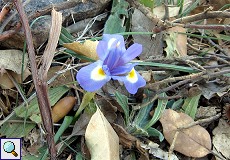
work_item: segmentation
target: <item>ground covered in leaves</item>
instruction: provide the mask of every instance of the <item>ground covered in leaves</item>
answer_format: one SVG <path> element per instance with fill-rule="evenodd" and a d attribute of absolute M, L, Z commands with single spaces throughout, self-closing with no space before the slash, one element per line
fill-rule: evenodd
<path fill-rule="evenodd" d="M 41 2 L 26 1 L 22 4 L 17 1 L 0 1 L 1 10 L 0 15 L 0 132 L 1 138 L 22 138 L 22 159 L 28 160 L 41 159 L 59 159 L 130 160 L 167 159 L 173 160 L 182 159 L 215 159 L 219 160 L 230 159 L 230 64 L 230 0 L 212 0 L 208 1 L 202 0 L 161 1 L 143 0 L 109 0 L 73 1 Z M 88 92 L 83 89 L 76 80 L 76 75 L 80 69 L 98 60 L 97 47 L 104 34 L 118 34 L 124 37 L 127 48 L 136 43 L 142 44 L 143 52 L 131 62 L 137 63 L 135 69 L 146 80 L 146 85 L 138 89 L 138 93 L 130 94 L 122 83 L 112 79 L 100 89 L 94 92 Z M 32 37 L 28 35 L 32 32 Z"/>

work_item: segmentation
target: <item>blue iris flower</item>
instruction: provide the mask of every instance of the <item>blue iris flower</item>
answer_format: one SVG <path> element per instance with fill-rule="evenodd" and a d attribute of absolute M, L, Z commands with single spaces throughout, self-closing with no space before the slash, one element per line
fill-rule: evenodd
<path fill-rule="evenodd" d="M 126 50 L 123 36 L 114 34 L 112 35 L 108 34 L 104 34 L 103 39 L 99 42 L 96 50 L 99 58 L 100 59 L 91 64 L 80 69 L 76 77 L 78 82 L 82 88 L 89 92 L 93 92 L 99 89 L 111 79 L 117 80 L 123 82 L 125 86 L 129 93 L 134 94 L 137 92 L 138 88 L 145 86 L 147 82 L 143 78 L 133 67 L 138 63 L 128 63 L 142 53 L 142 45 L 135 43 Z"/>

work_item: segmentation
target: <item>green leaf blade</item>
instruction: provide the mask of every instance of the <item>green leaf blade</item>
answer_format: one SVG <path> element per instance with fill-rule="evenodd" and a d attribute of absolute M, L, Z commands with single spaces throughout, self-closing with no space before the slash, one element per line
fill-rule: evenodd
<path fill-rule="evenodd" d="M 125 116 L 125 121 L 127 125 L 129 122 L 129 111 L 128 104 L 128 100 L 127 96 L 120 94 L 122 93 L 116 92 L 115 91 L 116 100 L 122 108 L 124 112 Z"/>
<path fill-rule="evenodd" d="M 182 107 L 183 111 L 194 119 L 195 119 L 196 111 L 197 113 L 198 104 L 201 94 L 199 94 L 197 95 L 192 97 L 188 97 L 186 98 Z"/>

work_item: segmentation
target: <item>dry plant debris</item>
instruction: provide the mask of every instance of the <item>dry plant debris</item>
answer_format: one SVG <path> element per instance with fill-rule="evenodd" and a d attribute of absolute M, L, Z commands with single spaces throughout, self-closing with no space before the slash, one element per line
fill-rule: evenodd
<path fill-rule="evenodd" d="M 10 89 L 14 87 L 15 87 L 15 83 L 22 83 L 30 74 L 30 72 L 27 66 L 28 62 L 28 56 L 27 54 L 23 54 L 23 52 L 19 50 L 0 50 L 0 56 L 2 57 L 0 61 L 0 84 L 1 88 L 6 89 Z M 23 64 L 23 68 L 21 67 Z M 14 80 L 11 79 L 13 78 Z"/>
<path fill-rule="evenodd" d="M 92 160 L 98 160 L 102 159 L 113 160 L 119 160 L 119 138 L 116 133 L 99 108 L 98 108 L 94 115 L 92 116 L 86 129 L 85 137 L 86 141 L 86 143 L 90 151 Z"/>
<path fill-rule="evenodd" d="M 168 109 L 169 110 L 165 110 L 161 117 L 160 121 L 162 124 L 163 128 L 163 132 L 166 139 L 170 144 L 170 145 L 174 145 L 173 149 L 181 153 L 190 157 L 203 157 L 208 154 L 210 153 L 211 147 L 211 138 L 208 132 L 202 127 L 198 125 L 193 126 L 189 128 L 183 129 L 179 129 L 194 122 L 192 118 L 186 114 L 182 113 L 178 113 L 172 110 Z"/>
<path fill-rule="evenodd" d="M 86 40 L 83 44 L 79 42 L 67 43 L 63 44 L 63 46 L 71 50 L 72 50 L 77 53 L 85 56 L 92 59 L 93 60 L 97 60 L 98 58 L 98 56 L 96 50 L 98 42 L 99 41 L 94 41 Z"/>
<path fill-rule="evenodd" d="M 213 140 L 213 144 L 214 152 L 219 153 L 225 157 L 227 159 L 229 159 L 230 157 L 230 153 L 228 152 L 230 149 L 229 144 L 230 144 L 229 140 L 230 134 L 229 135 L 230 131 L 230 128 L 228 123 L 226 123 L 226 121 L 222 119 L 221 118 L 218 125 L 213 131 L 213 136 L 214 134 Z"/>

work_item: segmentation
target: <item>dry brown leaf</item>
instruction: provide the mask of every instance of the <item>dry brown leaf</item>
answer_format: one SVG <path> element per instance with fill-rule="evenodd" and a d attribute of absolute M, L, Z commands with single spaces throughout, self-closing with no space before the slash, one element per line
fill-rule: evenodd
<path fill-rule="evenodd" d="M 87 40 L 83 43 L 78 42 L 68 43 L 63 44 L 63 46 L 77 53 L 85 56 L 90 58 L 94 60 L 98 60 L 98 56 L 96 50 L 98 42 L 99 41 L 93 41 Z"/>
<path fill-rule="evenodd" d="M 202 157 L 210 153 L 211 147 L 211 139 L 209 133 L 202 127 L 198 125 L 193 126 L 187 129 L 180 130 L 179 133 L 175 142 L 174 150 L 175 150 L 185 155 L 190 157 L 194 157 L 199 158 L 197 157 Z M 166 109 L 162 115 L 160 119 L 161 124 L 162 122 L 164 136 L 171 145 L 175 134 L 178 129 L 178 128 L 186 126 L 189 124 L 194 122 L 192 118 L 186 114 L 182 113 L 178 113 L 170 109 Z"/>
<path fill-rule="evenodd" d="M 138 142 L 138 139 L 137 138 L 133 136 L 129 133 L 121 126 L 117 124 L 112 124 L 113 128 L 115 129 L 116 133 L 118 133 L 120 144 L 125 148 L 131 149 L 131 148 L 135 147 L 136 143 L 137 140 Z"/>
<path fill-rule="evenodd" d="M 19 50 L 0 50 L 0 68 L 6 69 L 16 72 L 17 74 L 21 74 L 22 73 L 22 69 L 20 68 L 22 68 L 23 52 Z M 24 65 L 23 72 L 27 66 L 28 60 L 27 54 L 25 54 L 24 59 Z"/>
<path fill-rule="evenodd" d="M 155 14 L 158 18 L 163 19 L 165 15 L 165 6 L 163 5 L 159 6 L 158 6 L 154 8 L 153 9 L 154 16 Z M 179 13 L 180 7 L 174 6 L 170 6 L 169 8 L 168 6 L 169 14 L 169 18 L 177 16 Z"/>
<path fill-rule="evenodd" d="M 139 55 L 139 59 L 144 60 L 158 56 L 162 56 L 163 50 L 163 46 L 162 33 L 158 33 L 153 36 L 147 35 L 142 35 L 140 34 L 136 35 L 132 35 L 134 39 L 134 42 L 142 44 L 143 48 L 143 51 L 141 55 Z M 145 16 L 140 10 L 136 9 L 135 9 L 132 15 L 132 31 L 135 32 L 147 32 L 151 31 L 153 26 L 158 25 L 155 23 L 150 19 Z"/>
<path fill-rule="evenodd" d="M 73 81 L 70 70 L 69 70 L 65 72 L 60 75 L 58 75 L 58 76 L 55 80 L 50 83 L 52 84 L 49 84 L 49 87 L 54 87 L 59 86 L 65 84 L 69 84 L 67 83 L 73 82 Z M 64 68 L 61 66 L 52 66 L 48 71 L 47 78 L 48 80 L 52 78 L 56 75 L 56 73 L 62 70 Z"/>
<path fill-rule="evenodd" d="M 72 136 L 84 135 L 88 124 L 90 120 L 92 115 L 89 114 L 85 112 L 84 113 L 80 115 L 79 119 L 76 121 L 73 129 L 71 135 Z"/>
<path fill-rule="evenodd" d="M 197 109 L 196 118 L 197 119 L 202 119 L 210 117 L 217 115 L 217 107 L 215 106 L 204 106 L 206 107 L 201 106 Z"/>
<path fill-rule="evenodd" d="M 230 130 L 230 126 L 224 119 L 220 119 L 218 126 L 213 130 L 213 136 L 214 134 L 213 141 L 213 147 L 215 152 L 220 153 L 227 159 L 230 159 Z M 218 156 L 217 158 L 216 156 L 217 160 L 219 160 Z"/>
<path fill-rule="evenodd" d="M 139 72 L 143 78 L 144 78 L 146 82 L 150 82 L 152 79 L 152 72 L 150 69 L 149 71 L 145 71 Z"/>
<path fill-rule="evenodd" d="M 113 123 L 117 117 L 116 110 L 117 112 L 117 107 L 115 107 L 113 102 L 108 100 L 104 98 L 99 98 L 95 99 L 95 101 L 100 108 L 102 112 L 106 118 L 110 123 Z"/>
<path fill-rule="evenodd" d="M 174 43 L 175 41 L 177 51 L 178 51 L 179 56 L 187 56 L 187 35 L 183 34 L 179 34 L 182 33 L 186 33 L 186 29 L 182 27 L 178 26 L 174 26 L 176 27 L 173 27 L 169 29 L 168 28 L 168 33 L 171 34 L 175 33 L 178 35 L 175 38 Z"/>
<path fill-rule="evenodd" d="M 14 87 L 14 85 L 12 81 L 10 79 L 6 72 L 7 69 L 9 74 L 14 78 L 16 82 L 21 83 L 21 75 L 23 71 L 23 80 L 29 76 L 30 74 L 30 72 L 27 67 L 28 59 L 27 54 L 25 54 L 24 59 L 24 63 L 23 60 L 23 52 L 19 50 L 0 50 L 0 84 L 1 88 L 5 89 L 9 89 Z M 22 67 L 22 64 L 23 62 L 24 64 L 23 70 Z"/>
<path fill-rule="evenodd" d="M 0 75 L 0 87 L 3 89 L 10 89 L 16 86 L 14 84 L 12 81 L 9 77 L 8 75 L 9 74 L 14 78 L 16 82 L 21 83 L 22 83 L 21 78 L 21 74 L 18 74 L 12 71 L 8 71 L 8 74 L 7 73 L 1 74 Z M 23 73 L 23 82 L 31 73 L 28 68 L 26 68 Z"/>
<path fill-rule="evenodd" d="M 119 137 L 119 141 L 121 145 L 125 148 L 129 148 L 130 149 L 135 147 L 139 152 L 140 153 L 142 158 L 141 160 L 149 160 L 149 156 L 146 150 L 142 148 L 140 140 L 133 136 L 129 133 L 121 126 L 117 124 L 115 124 L 113 123 L 112 125 L 114 129 L 118 135 Z"/>
<path fill-rule="evenodd" d="M 41 144 L 34 144 L 28 147 L 27 148 L 28 152 L 29 150 L 30 155 L 35 155 L 33 156 L 38 157 L 39 153 L 39 148 L 43 147 L 42 146 Z"/>
<path fill-rule="evenodd" d="M 210 3 L 208 4 L 214 7 L 213 11 L 214 10 L 218 10 L 224 6 L 224 5 L 229 4 L 230 4 L 230 0 L 212 0 L 208 1 Z"/>
<path fill-rule="evenodd" d="M 87 127 L 85 135 L 86 143 L 91 155 L 91 160 L 100 160 L 104 159 L 109 160 L 119 160 L 119 139 L 116 133 L 113 129 L 110 124 L 107 120 L 102 113 L 99 108 L 98 108 L 94 115 L 92 116 L 90 121 Z"/>

